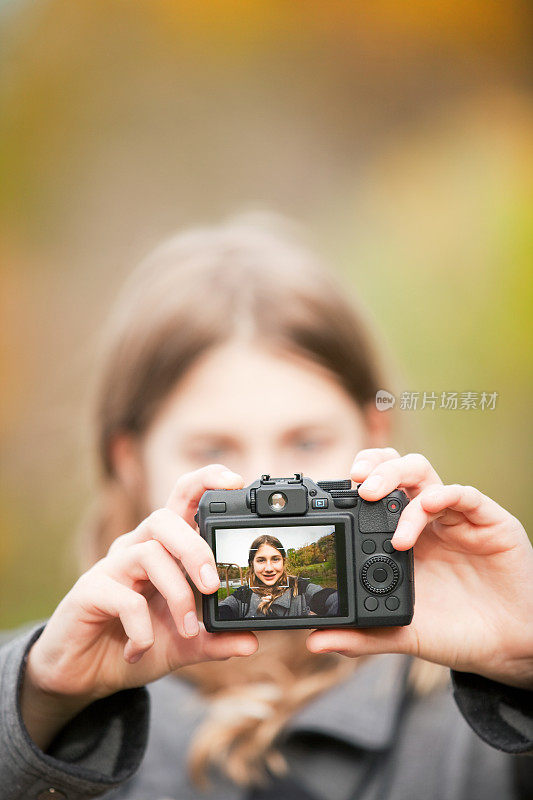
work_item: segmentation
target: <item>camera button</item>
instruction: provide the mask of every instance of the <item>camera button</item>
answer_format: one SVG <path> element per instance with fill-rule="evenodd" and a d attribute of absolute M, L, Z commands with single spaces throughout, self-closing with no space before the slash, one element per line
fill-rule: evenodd
<path fill-rule="evenodd" d="M 391 596 L 386 598 L 385 603 L 386 607 L 389 611 L 393 611 L 397 610 L 400 604 L 400 600 L 395 596 Z"/>
<path fill-rule="evenodd" d="M 373 540 L 369 539 L 367 539 L 363 541 L 361 546 L 362 550 L 365 554 L 371 554 L 375 552 L 376 548 L 376 544 Z"/>
<path fill-rule="evenodd" d="M 367 597 L 364 601 L 364 606 L 367 611 L 372 611 L 370 612 L 377 610 L 379 603 L 378 599 L 374 597 Z"/>
<path fill-rule="evenodd" d="M 396 562 L 387 556 L 379 555 L 373 555 L 363 565 L 361 572 L 361 580 L 366 589 L 373 594 L 381 595 L 390 593 L 396 586 L 400 578 L 399 568 Z"/>
<path fill-rule="evenodd" d="M 373 580 L 378 583 L 383 583 L 388 579 L 388 574 L 386 570 L 382 568 L 378 568 L 373 570 Z"/>
<path fill-rule="evenodd" d="M 395 552 L 392 543 L 390 539 L 384 541 L 382 547 L 385 553 L 391 554 Z"/>
<path fill-rule="evenodd" d="M 211 502 L 209 506 L 209 509 L 210 513 L 221 513 L 226 512 L 226 503 L 224 502 Z"/>
<path fill-rule="evenodd" d="M 315 508 L 327 508 L 328 506 L 328 499 L 326 498 L 316 498 L 312 500 L 312 507 Z"/>
<path fill-rule="evenodd" d="M 401 505 L 399 501 L 396 499 L 390 499 L 387 503 L 387 507 L 389 511 L 393 513 L 397 513 L 401 509 Z"/>

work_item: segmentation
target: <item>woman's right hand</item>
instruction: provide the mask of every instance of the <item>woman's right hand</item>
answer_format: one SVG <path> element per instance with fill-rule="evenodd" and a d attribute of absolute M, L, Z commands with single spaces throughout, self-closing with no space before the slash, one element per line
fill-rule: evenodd
<path fill-rule="evenodd" d="M 201 593 L 211 594 L 219 587 L 219 581 L 213 553 L 195 526 L 194 517 L 201 495 L 208 489 L 237 489 L 243 486 L 243 479 L 220 464 L 213 464 L 180 477 L 165 507 L 154 512 L 134 530 L 116 538 L 105 557 L 83 574 L 54 611 L 42 633 L 29 652 L 21 698 L 22 715 L 31 737 L 43 749 L 66 722 L 88 704 L 123 689 L 144 685 L 183 666 L 203 661 L 250 655 L 257 649 L 257 638 L 250 632 L 210 633 L 198 622 L 193 592 L 187 580 L 187 574 Z"/>

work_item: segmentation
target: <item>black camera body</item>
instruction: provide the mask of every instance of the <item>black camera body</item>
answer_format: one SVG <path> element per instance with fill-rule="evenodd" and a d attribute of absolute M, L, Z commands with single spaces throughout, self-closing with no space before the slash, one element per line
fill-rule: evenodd
<path fill-rule="evenodd" d="M 402 511 L 410 500 L 399 488 L 378 501 L 370 502 L 361 498 L 349 480 L 315 482 L 297 473 L 291 478 L 272 479 L 268 474 L 241 490 L 207 490 L 201 498 L 196 517 L 200 532 L 214 551 L 222 587 L 212 595 L 203 595 L 203 620 L 208 631 L 297 628 L 400 626 L 411 623 L 414 609 L 414 572 L 412 551 L 394 551 L 391 540 Z"/>

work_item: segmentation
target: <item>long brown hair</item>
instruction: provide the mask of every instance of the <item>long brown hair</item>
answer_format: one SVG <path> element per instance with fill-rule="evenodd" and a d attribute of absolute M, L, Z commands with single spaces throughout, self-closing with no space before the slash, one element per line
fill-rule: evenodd
<path fill-rule="evenodd" d="M 166 397 L 200 355 L 227 340 L 238 338 L 302 355 L 327 368 L 360 408 L 373 399 L 378 389 L 387 385 L 362 310 L 318 263 L 283 220 L 254 216 L 235 219 L 216 227 L 195 229 L 178 235 L 161 244 L 128 279 L 105 332 L 103 357 L 96 394 L 95 421 L 101 488 L 85 528 L 85 565 L 103 556 L 114 537 L 136 526 L 150 510 L 141 496 L 132 496 L 117 478 L 111 456 L 111 441 L 120 432 L 142 437 Z M 311 655 L 304 646 L 304 631 L 292 631 L 290 649 L 284 636 L 272 631 L 258 653 L 247 659 L 199 664 L 179 672 L 212 699 L 212 713 L 191 742 L 190 761 L 193 778 L 201 782 L 210 766 L 217 765 L 233 780 L 244 785 L 260 780 L 266 766 L 279 770 L 284 767 L 274 742 L 286 719 L 299 707 L 352 671 L 357 662 L 334 654 Z M 220 712 L 230 697 L 233 712 L 227 720 Z M 259 721 L 255 710 L 261 697 L 266 712 Z"/>

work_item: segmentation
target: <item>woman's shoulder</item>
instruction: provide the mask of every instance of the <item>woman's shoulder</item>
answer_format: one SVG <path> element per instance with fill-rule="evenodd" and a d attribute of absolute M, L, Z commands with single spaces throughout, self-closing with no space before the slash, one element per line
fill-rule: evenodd
<path fill-rule="evenodd" d="M 234 597 L 238 600 L 242 601 L 246 601 L 250 597 L 252 590 L 246 585 L 242 585 L 233 591 L 229 596 Z"/>

